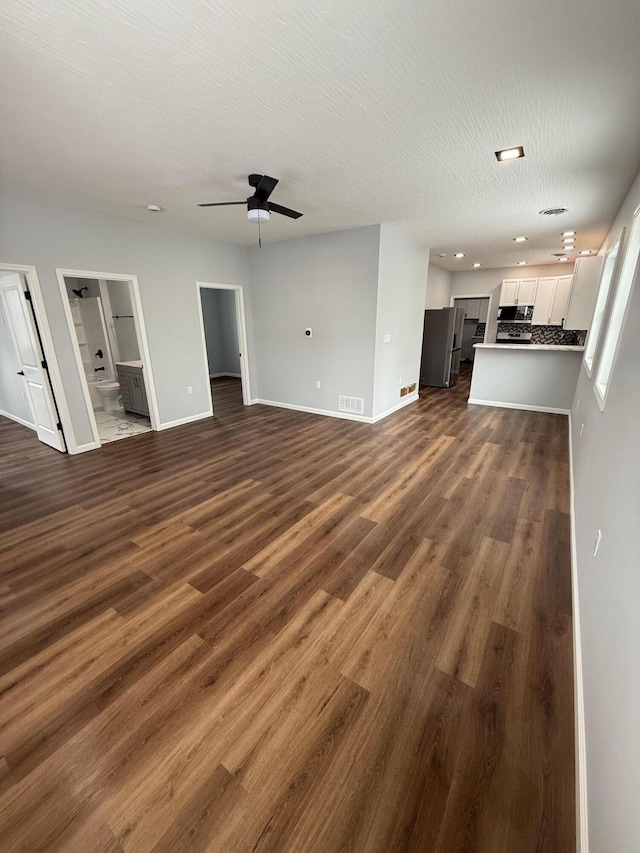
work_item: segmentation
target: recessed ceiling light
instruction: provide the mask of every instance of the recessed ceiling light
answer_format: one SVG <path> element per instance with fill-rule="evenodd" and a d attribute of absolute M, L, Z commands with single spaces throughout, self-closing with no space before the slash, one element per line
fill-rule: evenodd
<path fill-rule="evenodd" d="M 495 155 L 498 161 L 512 160 L 525 157 L 524 150 L 522 146 L 513 147 L 501 150 L 495 152 Z"/>
<path fill-rule="evenodd" d="M 557 216 L 565 213 L 569 210 L 566 208 L 547 208 L 538 212 L 542 215 L 553 216 Z"/>
<path fill-rule="evenodd" d="M 473 264 L 474 269 L 475 268 L 477 268 L 481 267 L 481 264 L 477 262 Z"/>
<path fill-rule="evenodd" d="M 460 252 L 456 253 L 455 253 L 454 257 L 457 258 L 461 258 L 465 257 L 465 254 Z"/>
<path fill-rule="evenodd" d="M 582 250 L 578 253 L 581 255 L 588 255 L 592 254 L 592 250 Z"/>
<path fill-rule="evenodd" d="M 520 236 L 513 238 L 513 241 L 517 243 L 521 243 L 526 242 L 528 238 L 525 236 Z"/>
<path fill-rule="evenodd" d="M 562 232 L 561 236 L 564 237 L 573 237 L 576 235 L 576 231 L 564 231 L 566 232 Z"/>
<path fill-rule="evenodd" d="M 570 259 L 567 257 L 561 257 L 559 260 L 559 262 L 566 262 Z"/>
<path fill-rule="evenodd" d="M 576 239 L 575 237 L 565 237 L 564 236 L 563 241 L 565 244 L 574 243 Z"/>
<path fill-rule="evenodd" d="M 150 212 L 154 212 L 156 213 L 160 212 L 164 212 L 162 207 L 158 205 L 154 204 L 148 204 L 146 209 Z"/>
<path fill-rule="evenodd" d="M 441 258 L 446 257 L 446 254 L 444 253 L 439 253 L 438 256 L 439 257 Z"/>
<path fill-rule="evenodd" d="M 518 265 L 527 265 L 527 262 L 525 261 L 520 261 L 519 260 Z"/>

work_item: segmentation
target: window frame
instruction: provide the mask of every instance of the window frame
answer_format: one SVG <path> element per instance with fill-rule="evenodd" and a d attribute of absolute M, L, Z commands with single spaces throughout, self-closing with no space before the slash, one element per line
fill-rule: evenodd
<path fill-rule="evenodd" d="M 596 370 L 598 357 L 601 346 L 602 334 L 605 329 L 612 294 L 615 289 L 614 285 L 620 266 L 626 228 L 622 228 L 606 253 L 601 275 L 590 329 L 586 340 L 583 358 L 583 365 L 588 377 L 592 378 Z M 617 250 L 612 264 L 607 264 L 614 250 Z M 604 291 L 603 288 L 607 274 L 611 272 Z M 593 325 L 598 315 L 598 325 Z M 599 307 L 603 309 L 598 312 Z"/>
<path fill-rule="evenodd" d="M 640 264 L 640 205 L 634 212 L 627 243 L 613 294 L 610 300 L 611 304 L 595 373 L 593 388 L 600 410 L 604 411 L 611 381 L 615 367 L 632 295 Z"/>

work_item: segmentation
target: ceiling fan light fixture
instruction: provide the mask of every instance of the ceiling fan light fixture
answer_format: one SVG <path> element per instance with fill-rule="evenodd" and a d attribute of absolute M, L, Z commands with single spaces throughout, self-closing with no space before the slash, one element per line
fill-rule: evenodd
<path fill-rule="evenodd" d="M 250 222 L 262 224 L 270 222 L 270 211 L 256 207 L 248 209 L 247 213 L 247 217 Z"/>

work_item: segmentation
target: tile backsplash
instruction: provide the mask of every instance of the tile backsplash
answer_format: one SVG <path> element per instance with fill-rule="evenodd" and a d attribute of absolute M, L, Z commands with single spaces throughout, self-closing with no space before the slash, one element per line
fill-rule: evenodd
<path fill-rule="evenodd" d="M 562 329 L 560 326 L 547 326 L 518 323 L 513 324 L 509 323 L 499 323 L 499 330 L 503 332 L 532 332 L 531 344 L 558 345 L 583 345 L 586 337 L 586 331 L 571 331 Z"/>

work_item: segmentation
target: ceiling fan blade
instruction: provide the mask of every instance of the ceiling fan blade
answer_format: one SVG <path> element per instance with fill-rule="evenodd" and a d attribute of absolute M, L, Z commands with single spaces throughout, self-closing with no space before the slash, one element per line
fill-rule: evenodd
<path fill-rule="evenodd" d="M 296 219 L 300 218 L 303 214 L 299 212 L 287 208 L 275 203 L 268 203 L 269 211 L 274 212 Z"/>
<path fill-rule="evenodd" d="M 275 187 L 278 183 L 278 179 L 273 178 L 266 175 L 263 175 L 255 189 L 254 197 L 262 201 L 267 201 Z"/>
<path fill-rule="evenodd" d="M 198 206 L 203 207 L 218 206 L 237 205 L 242 204 L 246 205 L 246 199 L 241 201 L 224 202 L 218 203 L 199 203 Z"/>

